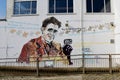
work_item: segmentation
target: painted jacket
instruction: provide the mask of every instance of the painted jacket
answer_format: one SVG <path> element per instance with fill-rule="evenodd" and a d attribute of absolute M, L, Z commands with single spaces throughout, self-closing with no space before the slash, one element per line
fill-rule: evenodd
<path fill-rule="evenodd" d="M 41 35 L 40 37 L 32 39 L 28 42 L 25 44 L 24 45 L 21 51 L 20 55 L 18 59 L 18 62 L 25 62 L 29 63 L 31 61 L 36 61 L 37 57 L 39 57 L 39 60 L 42 60 L 43 55 L 47 55 L 49 57 L 54 57 L 59 55 L 60 56 L 63 58 L 64 54 L 62 51 L 62 49 L 59 43 L 52 42 L 51 44 L 47 44 L 43 39 Z"/>

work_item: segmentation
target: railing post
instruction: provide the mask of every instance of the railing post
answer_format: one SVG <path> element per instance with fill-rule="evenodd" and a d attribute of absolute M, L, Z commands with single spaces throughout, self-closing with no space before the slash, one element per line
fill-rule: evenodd
<path fill-rule="evenodd" d="M 112 57 L 110 53 L 109 55 L 109 72 L 111 75 L 112 71 Z"/>
<path fill-rule="evenodd" d="M 36 64 L 36 68 L 37 76 L 39 76 L 39 57 L 37 57 Z"/>
<path fill-rule="evenodd" d="M 82 72 L 84 75 L 85 71 L 85 61 L 84 54 L 82 54 Z"/>

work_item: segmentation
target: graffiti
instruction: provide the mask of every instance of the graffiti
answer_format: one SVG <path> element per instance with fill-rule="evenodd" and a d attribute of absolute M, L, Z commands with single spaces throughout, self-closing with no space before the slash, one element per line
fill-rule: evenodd
<path fill-rule="evenodd" d="M 91 25 L 87 27 L 87 26 L 83 28 L 79 27 L 71 26 L 73 25 L 68 23 L 70 22 L 66 21 L 65 26 L 66 27 L 61 28 L 61 31 L 57 34 L 61 35 L 68 34 L 66 35 L 74 36 L 74 34 L 78 35 L 76 34 L 80 35 L 80 34 L 83 30 L 84 34 L 93 34 L 93 32 L 95 32 L 94 34 L 97 33 L 110 31 L 114 31 L 115 26 L 113 22 L 106 23 L 102 24 L 95 25 Z M 15 34 L 23 37 L 26 38 L 30 36 L 39 36 L 41 34 L 41 30 L 40 32 L 39 29 L 40 25 L 39 24 L 27 23 L 28 22 L 24 23 L 26 22 L 12 21 L 8 21 L 6 25 L 7 26 L 2 28 L 7 28 L 11 34 Z"/>
<path fill-rule="evenodd" d="M 96 32 L 97 31 L 98 32 L 103 31 L 107 31 L 107 30 L 111 31 L 114 30 L 115 26 L 113 22 L 109 22 L 111 23 L 108 23 L 96 25 L 91 26 L 82 28 L 74 28 L 74 27 L 69 25 L 69 23 L 67 23 L 65 24 L 66 28 L 62 28 L 62 32 L 66 34 L 70 33 L 74 34 L 72 33 L 80 33 L 81 31 L 86 32 Z"/>
<path fill-rule="evenodd" d="M 36 36 L 40 35 L 40 31 L 33 31 L 35 32 L 31 31 L 19 30 L 15 29 L 11 29 L 10 32 L 12 34 L 16 34 L 20 36 L 20 35 L 24 37 L 26 37 L 36 35 Z"/>
<path fill-rule="evenodd" d="M 40 31 L 38 31 L 39 29 L 39 25 L 37 24 L 28 23 L 13 21 L 8 21 L 6 28 L 10 30 L 8 31 L 12 34 L 16 34 L 20 36 L 23 36 L 25 38 L 29 36 L 31 36 L 36 35 L 36 36 L 40 34 Z M 32 30 L 32 31 L 31 32 L 31 30 Z"/>
<path fill-rule="evenodd" d="M 6 49 L 6 48 L 10 49 L 15 48 L 13 46 L 10 46 L 6 47 L 0 47 L 0 49 Z"/>

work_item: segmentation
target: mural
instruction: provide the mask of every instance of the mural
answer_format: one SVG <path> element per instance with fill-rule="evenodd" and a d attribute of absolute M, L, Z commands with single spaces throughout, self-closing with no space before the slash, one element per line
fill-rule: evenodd
<path fill-rule="evenodd" d="M 88 24 L 82 28 L 81 26 L 74 26 L 77 22 L 74 23 L 74 21 L 70 20 L 69 21 L 65 19 L 60 21 L 54 17 L 50 17 L 48 18 L 44 19 L 42 24 L 39 24 L 39 22 L 28 22 L 17 20 L 11 19 L 4 23 L 4 25 L 0 25 L 1 41 L 0 49 L 1 53 L 0 56 L 3 56 L 0 58 L 18 58 L 17 62 L 24 63 L 22 62 L 29 63 L 32 61 L 36 61 L 38 58 L 40 62 L 41 60 L 41 64 L 45 66 L 50 66 L 55 64 L 56 67 L 58 64 L 62 66 L 62 67 L 68 65 L 72 67 L 77 66 L 77 63 L 78 61 L 81 65 L 81 61 L 79 59 L 76 63 L 76 61 L 73 60 L 76 59 L 81 58 L 81 56 L 75 56 L 81 54 L 82 54 L 82 50 L 83 50 L 85 54 L 96 54 L 110 53 L 114 52 L 115 47 L 114 46 L 114 36 L 116 35 L 114 32 L 115 27 L 114 23 L 110 21 L 105 23 L 98 22 L 93 24 L 92 23 Z M 96 58 L 96 64 L 99 64 L 99 62 L 97 58 L 99 58 L 102 56 L 88 56 L 86 55 L 85 58 L 92 58 L 92 57 Z M 91 64 L 95 61 L 91 60 L 88 60 L 85 62 Z M 83 36 L 83 42 L 82 40 L 81 33 L 84 32 Z M 84 51 L 82 48 L 81 44 L 84 44 Z M 57 64 L 54 63 L 57 61 Z M 42 25 L 41 27 L 40 29 L 40 25 Z M 19 44 L 17 43 L 20 42 Z M 43 63 L 44 61 L 44 65 Z"/>
<path fill-rule="evenodd" d="M 71 55 L 70 57 L 71 53 L 72 49 L 73 50 L 72 46 L 69 44 L 72 44 L 72 39 L 66 39 L 64 40 L 63 53 L 67 56 L 68 62 L 69 60 L 69 65 L 72 65 L 74 63 L 72 62 L 71 61 Z"/>
<path fill-rule="evenodd" d="M 66 47 L 65 46 L 63 50 L 62 47 L 60 43 L 58 43 L 54 42 L 54 37 L 55 39 L 56 34 L 61 26 L 61 22 L 59 21 L 54 17 L 50 17 L 46 19 L 45 19 L 42 24 L 41 31 L 42 31 L 42 35 L 40 37 L 32 39 L 26 43 L 24 45 L 21 51 L 21 53 L 18 59 L 18 62 L 25 62 L 29 63 L 31 61 L 36 61 L 37 58 L 39 58 L 40 62 L 44 56 L 48 56 L 47 57 L 49 60 L 52 56 L 53 58 L 58 56 L 58 55 L 63 59 L 66 61 L 66 59 L 68 59 L 69 65 L 72 65 L 73 64 L 70 59 L 70 53 L 72 50 L 72 46 L 71 49 L 68 49 L 68 47 L 70 47 L 71 46 Z M 67 49 L 67 53 L 65 50 Z M 67 45 L 66 41 L 65 44 Z M 66 54 L 67 58 L 65 57 Z"/>
<path fill-rule="evenodd" d="M 12 34 L 15 34 L 19 36 L 21 36 L 25 38 L 29 37 L 30 36 L 36 36 L 40 35 L 39 26 L 39 24 L 28 23 L 26 22 L 12 21 L 8 21 L 7 28 L 7 29 L 11 29 L 8 31 Z"/>

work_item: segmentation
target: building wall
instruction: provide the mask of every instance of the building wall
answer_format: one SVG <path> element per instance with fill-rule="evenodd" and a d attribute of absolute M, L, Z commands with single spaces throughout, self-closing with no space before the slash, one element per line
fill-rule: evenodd
<path fill-rule="evenodd" d="M 120 18 L 118 17 L 120 17 L 120 13 L 119 9 L 120 5 L 119 6 L 120 1 L 119 0 L 115 0 L 114 3 L 114 7 L 115 17 L 115 21 L 114 19 L 115 23 L 115 27 L 116 25 L 115 32 L 115 41 L 116 43 L 115 44 L 116 48 L 115 46 L 116 52 L 116 53 L 120 53 L 120 26 L 119 28 L 120 23 L 118 22 L 120 22 Z"/>
<path fill-rule="evenodd" d="M 14 0 L 6 0 L 7 4 L 7 8 L 6 11 L 7 9 L 6 13 L 7 11 L 6 15 L 7 20 L 8 19 L 12 17 L 13 13 Z"/>
<path fill-rule="evenodd" d="M 41 35 L 40 26 L 41 28 L 42 22 L 43 20 L 48 17 L 53 16 L 55 17 L 62 22 L 62 27 L 59 33 L 55 39 L 56 41 L 61 43 L 63 46 L 63 40 L 67 38 L 69 38 L 73 40 L 72 47 L 73 45 L 73 50 L 71 55 L 80 54 L 82 54 L 82 44 L 84 44 L 84 48 L 88 50 L 86 53 L 100 54 L 113 53 L 115 52 L 115 44 L 110 42 L 112 38 L 114 41 L 115 36 L 114 33 L 114 29 L 115 28 L 111 27 L 111 23 L 114 23 L 114 11 L 113 9 L 114 5 L 112 5 L 112 13 L 86 13 L 86 4 L 85 0 L 74 0 L 74 13 L 62 14 L 49 14 L 48 11 L 48 0 L 38 0 L 37 3 L 37 14 L 28 16 L 29 15 L 23 16 L 17 16 L 13 15 L 13 8 L 14 0 L 7 0 L 7 22 L 5 22 L 5 24 L 1 26 L 0 31 L 1 34 L 0 35 L 2 37 L 3 41 L 0 41 L 0 44 L 4 44 L 2 45 L 0 45 L 1 47 L 0 51 L 3 53 L 2 56 L 3 57 L 15 57 L 15 58 L 19 56 L 23 45 L 24 44 L 28 41 L 33 38 L 35 38 Z M 66 23 L 66 21 L 68 21 L 69 27 L 73 29 L 69 33 L 65 33 L 67 32 L 62 30 L 62 29 L 66 29 L 65 25 Z M 82 31 L 81 29 L 78 33 L 77 30 L 83 28 L 84 28 L 83 33 L 82 35 Z M 4 50 L 1 48 L 4 47 Z"/>

